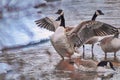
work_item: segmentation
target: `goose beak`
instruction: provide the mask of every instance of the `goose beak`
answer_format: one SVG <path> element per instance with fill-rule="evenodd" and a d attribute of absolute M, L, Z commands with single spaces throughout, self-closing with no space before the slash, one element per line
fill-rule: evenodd
<path fill-rule="evenodd" d="M 101 12 L 101 15 L 103 15 L 105 14 Z"/>
<path fill-rule="evenodd" d="M 59 14 L 58 10 L 56 13 L 55 11 L 55 14 Z"/>
<path fill-rule="evenodd" d="M 61 14 L 63 11 L 64 10 L 60 9 L 54 14 Z"/>
<path fill-rule="evenodd" d="M 54 14 L 60 14 L 62 12 L 59 10 Z"/>

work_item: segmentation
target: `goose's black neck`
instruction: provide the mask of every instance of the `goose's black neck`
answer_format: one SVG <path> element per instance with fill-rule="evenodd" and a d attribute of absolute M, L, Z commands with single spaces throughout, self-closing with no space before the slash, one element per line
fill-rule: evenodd
<path fill-rule="evenodd" d="M 60 16 L 61 20 L 60 26 L 63 26 L 65 29 L 65 21 L 64 14 Z"/>
<path fill-rule="evenodd" d="M 92 18 L 93 21 L 95 21 L 97 16 L 96 12 L 95 12 Z"/>

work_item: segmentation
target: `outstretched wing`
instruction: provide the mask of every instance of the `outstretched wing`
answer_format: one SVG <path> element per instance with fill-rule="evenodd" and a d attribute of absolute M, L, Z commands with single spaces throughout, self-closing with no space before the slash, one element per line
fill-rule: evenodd
<path fill-rule="evenodd" d="M 35 21 L 35 23 L 36 23 L 38 27 L 45 28 L 51 31 L 55 31 L 56 30 L 58 26 L 57 22 L 47 17 L 40 19 Z"/>
<path fill-rule="evenodd" d="M 74 45 L 78 47 L 82 46 L 88 39 L 94 36 L 102 36 L 116 34 L 114 33 L 118 32 L 118 29 L 108 24 L 102 22 L 96 21 L 86 21 L 84 22 L 83 22 L 80 24 L 73 30 L 68 34 L 68 37 L 71 42 L 73 42 Z"/>

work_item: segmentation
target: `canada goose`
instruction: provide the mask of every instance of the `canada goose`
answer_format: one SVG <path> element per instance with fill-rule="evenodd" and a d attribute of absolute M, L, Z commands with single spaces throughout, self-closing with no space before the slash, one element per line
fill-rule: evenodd
<path fill-rule="evenodd" d="M 91 38 L 90 38 L 88 42 L 84 43 L 87 44 L 92 44 L 91 48 L 92 47 L 91 51 L 92 53 L 92 59 L 94 57 L 93 48 L 95 43 L 98 42 L 99 38 L 98 40 L 98 37 L 93 37 Z M 96 10 L 91 20 L 91 21 L 95 21 L 98 15 L 104 15 L 104 13 L 100 10 Z M 83 57 L 84 59 L 85 51 L 85 45 L 83 45 Z"/>
<path fill-rule="evenodd" d="M 93 48 L 95 43 L 98 42 L 99 39 L 98 39 L 98 37 L 93 37 L 89 39 L 89 41 L 84 44 L 92 44 L 92 50 L 91 51 L 92 52 L 92 59 L 94 57 L 94 54 L 93 54 Z M 92 18 L 91 21 L 95 21 L 98 15 L 99 16 L 99 15 L 104 15 L 104 13 L 101 10 L 96 10 Z M 62 15 L 63 20 L 64 19 L 63 23 L 60 24 L 60 26 L 63 24 L 63 27 L 65 27 L 65 19 L 64 19 L 64 16 Z M 83 45 L 83 59 L 85 54 L 85 45 Z M 69 30 L 70 31 L 71 29 L 75 27 L 68 28 L 67 30 Z M 58 11 L 57 14 L 61 14 L 61 11 Z M 60 17 L 58 17 L 58 19 L 55 20 L 60 20 Z M 70 29 L 70 30 L 69 29 Z"/>
<path fill-rule="evenodd" d="M 118 30 L 119 32 L 116 32 L 117 33 L 113 36 L 106 37 L 104 38 L 100 41 L 100 45 L 105 54 L 105 59 L 107 59 L 107 53 L 110 52 L 114 52 L 114 60 L 116 60 L 116 54 L 119 49 L 120 51 L 120 42 L 119 33 L 120 32 L 119 29 Z"/>
<path fill-rule="evenodd" d="M 93 50 L 94 45 L 97 41 L 98 43 L 99 38 L 98 40 L 98 37 L 94 37 L 90 38 L 88 42 L 84 43 L 87 44 L 92 44 L 92 52 L 91 50 L 92 54 L 92 59 L 94 57 Z M 91 20 L 91 21 L 95 21 L 97 17 L 97 16 L 101 15 L 105 15 L 104 14 L 101 10 L 96 10 Z M 85 45 L 83 45 L 83 57 L 84 59 L 85 51 Z M 61 22 L 61 26 L 63 23 L 63 27 L 65 27 L 65 21 L 64 23 L 65 20 L 63 15 L 62 17 L 64 20 L 62 24 Z M 61 14 L 61 11 L 58 11 L 57 14 Z M 59 16 L 57 20 L 60 20 L 60 18 Z M 73 28 L 75 27 L 71 27 L 71 29 Z M 66 29 L 68 30 L 70 28 Z M 71 30 L 69 30 L 69 31 L 70 31 Z"/>
<path fill-rule="evenodd" d="M 71 59 L 71 55 L 74 54 L 75 50 L 76 52 L 76 47 L 80 47 L 89 40 L 89 38 L 96 36 L 100 36 L 109 35 L 114 33 L 118 30 L 116 28 L 108 24 L 102 22 L 96 21 L 92 20 L 94 21 L 89 20 L 91 21 L 85 21 L 81 23 L 76 27 L 70 30 L 71 31 L 66 31 L 66 29 L 64 25 L 63 24 L 64 20 L 63 17 L 64 19 L 64 14 L 62 10 L 59 10 L 57 11 L 62 13 L 61 15 L 60 13 L 61 25 L 59 26 L 55 26 L 52 21 L 48 18 L 45 18 L 35 21 L 38 26 L 41 27 L 45 28 L 51 31 L 54 31 L 54 33 L 50 38 L 52 44 L 55 49 L 62 58 L 63 60 L 65 56 L 66 57 L 70 57 L 68 58 Z M 62 14 L 62 18 L 61 16 Z"/>
<path fill-rule="evenodd" d="M 96 72 L 104 72 L 115 71 L 115 69 L 113 65 L 110 61 L 101 61 L 98 63 L 92 60 L 79 60 L 79 63 L 78 61 L 76 62 L 71 63 L 73 64 L 75 68 L 81 71 L 86 71 L 91 72 L 89 71 Z"/>
<path fill-rule="evenodd" d="M 70 27 L 65 27 L 65 23 L 64 14 L 63 10 L 60 9 L 55 13 L 60 15 L 59 16 L 56 20 L 57 21 L 61 20 L 60 21 L 60 26 L 58 26 L 58 25 L 54 20 L 53 22 L 50 18 L 46 17 L 42 19 L 38 20 L 35 21 L 37 25 L 41 27 L 41 28 L 45 28 L 51 31 L 54 31 L 54 33 L 50 38 L 51 42 L 55 49 L 62 58 L 63 60 L 64 58 L 65 57 L 69 57 L 70 58 L 73 53 L 76 52 L 76 48 L 75 50 L 72 46 L 71 48 L 71 44 L 69 44 L 69 40 L 68 42 L 66 35 L 66 32 L 68 32 L 72 29 L 74 28 Z"/>

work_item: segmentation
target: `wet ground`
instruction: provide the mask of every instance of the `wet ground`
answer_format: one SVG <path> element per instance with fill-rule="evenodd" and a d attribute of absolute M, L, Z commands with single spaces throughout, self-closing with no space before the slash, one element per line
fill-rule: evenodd
<path fill-rule="evenodd" d="M 120 59 L 120 52 L 117 53 L 117 61 L 114 61 L 113 58 L 113 53 L 109 54 L 108 55 L 108 60 L 111 60 L 117 70 L 117 73 L 115 74 L 106 75 L 100 76 L 99 75 L 95 73 L 91 73 L 78 71 L 77 72 L 71 63 L 70 65 L 68 60 L 63 61 L 62 62 L 60 57 L 54 49 L 49 41 L 47 43 L 41 44 L 36 44 L 31 46 L 27 46 L 27 47 L 9 50 L 3 51 L 2 55 L 1 53 L 0 56 L 0 62 L 3 63 L 7 63 L 12 68 L 9 70 L 5 70 L 8 71 L 1 74 L 0 75 L 0 80 L 119 80 L 120 78 L 120 63 L 119 65 Z M 37 10 L 42 12 L 41 13 L 40 15 L 55 17 L 54 12 L 57 11 L 58 8 L 62 8 L 63 9 L 65 13 L 66 23 L 67 25 L 74 26 L 81 22 L 86 20 L 90 20 L 95 11 L 95 10 L 100 9 L 104 12 L 105 15 L 104 16 L 100 16 L 96 19 L 103 22 L 108 23 L 117 27 L 119 27 L 120 25 L 120 14 L 120 1 L 118 0 L 93 0 L 64 0 L 60 1 L 54 0 L 48 0 L 51 2 L 48 2 L 46 6 L 42 6 Z M 95 56 L 94 61 L 97 62 L 103 60 L 104 60 L 104 54 L 100 47 L 96 44 L 94 48 L 94 52 Z M 91 47 L 90 45 L 86 45 L 86 50 L 85 59 L 91 60 L 91 54 L 90 49 L 91 51 Z M 81 53 L 78 55 L 82 56 L 82 47 L 79 49 Z"/>
<path fill-rule="evenodd" d="M 70 64 L 68 60 L 61 60 L 60 56 L 57 54 L 53 47 L 52 47 L 50 42 L 48 42 L 43 44 L 39 44 L 33 45 L 25 48 L 10 50 L 6 51 L 5 50 L 3 55 L 0 55 L 0 59 L 1 63 L 7 63 L 12 68 L 9 70 L 5 70 L 7 71 L 1 74 L 0 75 L 0 80 L 103 80 L 119 80 L 120 76 L 119 70 L 120 66 L 119 62 L 117 62 L 113 61 L 114 67 L 116 68 L 117 72 L 117 73 L 106 75 L 108 74 L 102 75 L 102 76 L 94 72 L 88 72 L 80 71 L 76 69 L 75 68 L 72 64 Z M 96 62 L 97 64 L 97 60 L 93 60 Z M 85 58 L 88 60 L 89 57 Z M 90 55 L 89 53 L 88 55 Z"/>

